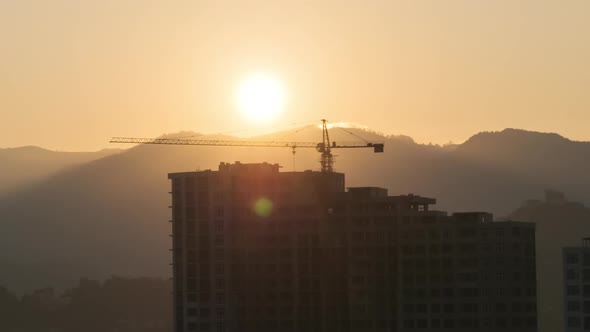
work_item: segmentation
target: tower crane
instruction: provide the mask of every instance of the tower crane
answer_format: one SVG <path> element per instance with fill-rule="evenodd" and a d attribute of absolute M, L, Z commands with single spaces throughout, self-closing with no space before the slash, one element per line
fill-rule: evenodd
<path fill-rule="evenodd" d="M 124 137 L 113 137 L 109 143 L 151 144 L 166 145 L 188 145 L 211 146 L 244 147 L 264 147 L 268 148 L 275 147 L 291 148 L 294 154 L 297 148 L 315 148 L 321 155 L 320 163 L 322 172 L 333 172 L 334 157 L 332 153 L 332 149 L 354 148 L 373 148 L 374 153 L 380 153 L 384 152 L 384 144 L 371 142 L 345 142 L 339 144 L 330 140 L 328 129 L 327 120 L 322 119 L 322 142 L 318 143 L 308 142 L 267 141 L 228 140 L 206 140 L 179 138 L 146 138 Z"/>

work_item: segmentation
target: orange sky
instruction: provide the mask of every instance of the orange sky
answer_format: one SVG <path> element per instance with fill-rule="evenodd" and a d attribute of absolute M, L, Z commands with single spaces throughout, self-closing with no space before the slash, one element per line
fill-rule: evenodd
<path fill-rule="evenodd" d="M 262 1 L 32 0 L 0 0 L 0 147 L 35 145 L 64 150 L 86 150 L 107 147 L 110 136 L 152 136 L 183 130 L 206 132 L 235 132 L 246 135 L 281 126 L 320 119 L 359 123 L 388 134 L 408 134 L 420 142 L 460 142 L 479 131 L 510 127 L 557 132 L 576 140 L 590 140 L 590 0 L 504 0 L 310 1 Z M 288 93 L 287 109 L 275 122 L 264 128 L 241 119 L 233 104 L 239 80 L 256 71 L 269 72 L 282 81 Z"/>

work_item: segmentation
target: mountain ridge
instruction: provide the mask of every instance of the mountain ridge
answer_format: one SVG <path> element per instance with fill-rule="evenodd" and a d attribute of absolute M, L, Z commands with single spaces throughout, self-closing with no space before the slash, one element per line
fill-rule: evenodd
<path fill-rule="evenodd" d="M 77 165 L 81 165 L 91 161 L 122 152 L 123 150 L 114 148 L 110 149 L 104 149 L 92 152 L 66 152 L 49 150 L 41 147 L 29 146 L 10 148 L 0 148 L 0 196 L 8 194 L 12 191 L 30 186 L 41 181 L 58 172 Z"/>
<path fill-rule="evenodd" d="M 314 149 L 298 149 L 293 156 L 291 149 L 252 149 L 236 147 L 137 145 L 117 153 L 64 169 L 33 185 L 0 198 L 0 219 L 4 225 L 0 238 L 0 263 L 16 267 L 0 276 L 0 283 L 12 289 L 26 290 L 45 285 L 39 282 L 46 276 L 57 286 L 70 284 L 80 277 L 104 278 L 112 275 L 169 277 L 169 240 L 168 173 L 209 169 L 216 169 L 220 162 L 269 162 L 282 164 L 285 170 L 319 169 L 319 155 Z M 581 157 L 562 152 L 563 146 L 540 149 L 551 154 L 563 154 L 563 158 L 540 163 L 538 157 L 528 149 L 521 150 L 525 155 L 513 160 L 490 158 L 488 149 L 504 145 L 504 150 L 510 150 L 515 142 L 486 144 L 479 148 L 471 141 L 469 150 L 460 145 L 451 150 L 438 145 L 420 144 L 401 136 L 371 136 L 385 141 L 385 153 L 375 155 L 368 149 L 352 149 L 336 152 L 336 171 L 346 173 L 346 186 L 377 186 L 387 188 L 391 194 L 414 193 L 438 199 L 437 209 L 451 211 L 490 211 L 501 217 L 510 214 L 515 206 L 547 188 L 556 188 L 566 192 L 576 200 L 590 205 L 590 177 L 585 174 L 590 165 L 590 158 L 586 158 L 587 145 L 582 145 Z M 308 133 L 296 132 L 295 138 L 321 138 L 319 128 Z M 350 133 L 332 130 L 335 141 L 351 137 Z M 52 271 L 51 266 L 69 266 L 68 271 Z M 356 128 L 347 130 L 361 136 L 366 132 Z M 23 278 L 27 271 L 35 271 L 35 277 Z M 536 138 L 536 146 L 543 146 L 544 140 Z"/>

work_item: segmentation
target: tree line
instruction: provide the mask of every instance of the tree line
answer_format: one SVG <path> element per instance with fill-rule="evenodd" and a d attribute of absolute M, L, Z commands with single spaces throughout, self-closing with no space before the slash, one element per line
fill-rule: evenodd
<path fill-rule="evenodd" d="M 0 287 L 0 331 L 9 332 L 77 332 L 81 331 L 92 332 L 172 332 L 172 310 L 171 281 L 151 278 L 132 278 L 112 277 L 102 282 L 86 279 L 81 279 L 78 285 L 59 294 L 52 288 L 39 289 L 19 297 L 5 288 Z"/>

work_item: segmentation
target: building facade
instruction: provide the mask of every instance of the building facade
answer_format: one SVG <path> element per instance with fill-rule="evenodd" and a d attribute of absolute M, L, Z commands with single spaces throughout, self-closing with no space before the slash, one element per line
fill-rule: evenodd
<path fill-rule="evenodd" d="M 173 265 L 175 304 L 175 331 L 286 331 L 489 331 L 536 331 L 536 301 L 534 225 L 520 222 L 493 222 L 490 213 L 465 213 L 449 215 L 429 208 L 436 200 L 415 195 L 389 196 L 386 189 L 370 187 L 345 189 L 344 174 L 313 172 L 279 172 L 279 166 L 268 164 L 221 164 L 218 171 L 175 173 L 168 175 L 172 182 Z"/>
<path fill-rule="evenodd" d="M 575 332 L 590 331 L 590 238 L 583 238 L 581 247 L 564 247 L 562 252 L 563 256 L 564 296 L 565 301 L 564 306 L 564 320 L 566 332 Z"/>

